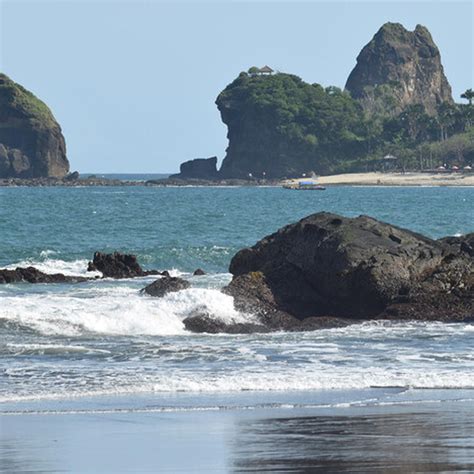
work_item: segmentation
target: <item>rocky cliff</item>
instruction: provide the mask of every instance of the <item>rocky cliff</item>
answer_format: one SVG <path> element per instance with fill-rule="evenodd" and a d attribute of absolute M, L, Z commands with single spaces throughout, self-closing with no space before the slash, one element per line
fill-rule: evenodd
<path fill-rule="evenodd" d="M 358 103 L 346 93 L 337 88 L 324 88 L 318 84 L 308 84 L 296 76 L 288 74 L 260 75 L 242 72 L 217 98 L 216 102 L 223 121 L 227 126 L 229 144 L 220 172 L 222 178 L 248 178 L 250 173 L 254 178 L 275 178 L 299 176 L 304 172 L 329 173 L 339 160 L 355 158 L 360 149 L 358 133 L 362 122 L 362 111 Z"/>
<path fill-rule="evenodd" d="M 0 178 L 11 178 L 62 177 L 69 172 L 69 163 L 67 159 L 65 141 L 60 128 L 49 108 L 30 92 L 3 74 L 0 74 Z"/>
<path fill-rule="evenodd" d="M 370 112 L 380 112 L 381 107 L 391 103 L 393 114 L 398 114 L 405 106 L 413 104 L 422 104 L 428 113 L 435 114 L 437 105 L 444 102 L 453 103 L 451 88 L 445 75 L 441 61 L 440 53 L 427 28 L 418 24 L 414 31 L 408 31 L 399 23 L 386 23 L 379 30 L 372 39 L 362 50 L 357 58 L 357 64 L 350 74 L 345 87 L 353 97 L 358 99 L 366 110 Z"/>
<path fill-rule="evenodd" d="M 191 160 L 185 162 L 180 165 L 180 173 L 178 174 L 171 175 L 170 178 L 183 179 L 209 179 L 207 180 L 217 179 L 218 175 L 217 166 L 217 157 L 212 157 L 208 158 L 198 158 Z"/>

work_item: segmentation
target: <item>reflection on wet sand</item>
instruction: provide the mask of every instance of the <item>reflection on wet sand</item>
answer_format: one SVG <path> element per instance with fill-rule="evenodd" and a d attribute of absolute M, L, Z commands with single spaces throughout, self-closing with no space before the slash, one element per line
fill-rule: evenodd
<path fill-rule="evenodd" d="M 425 472 L 474 472 L 474 414 L 466 406 L 466 410 L 446 411 L 427 411 L 419 413 L 378 414 L 359 416 L 319 416 L 288 418 L 274 418 L 242 420 L 235 438 L 233 467 L 235 472 L 296 472 L 300 473 L 321 472 L 352 472 L 402 473 Z"/>

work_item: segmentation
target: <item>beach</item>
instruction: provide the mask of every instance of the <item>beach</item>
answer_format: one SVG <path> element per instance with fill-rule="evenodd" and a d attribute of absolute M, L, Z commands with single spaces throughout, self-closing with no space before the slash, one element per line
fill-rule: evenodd
<path fill-rule="evenodd" d="M 152 406 L 140 409 L 107 410 L 107 403 L 102 402 L 102 409 L 86 409 L 79 412 L 62 408 L 56 412 L 39 412 L 3 415 L 1 419 L 0 471 L 4 473 L 57 473 L 72 472 L 89 473 L 154 472 L 171 473 L 214 472 L 219 473 L 236 472 L 319 472 L 323 473 L 350 472 L 404 473 L 411 472 L 471 472 L 474 468 L 474 418 L 471 399 L 451 399 L 449 392 L 434 394 L 436 401 L 427 401 L 431 395 L 404 395 L 405 401 L 394 389 L 392 394 L 385 390 L 385 403 L 377 404 L 374 399 L 376 392 L 366 393 L 367 401 L 316 406 L 292 406 L 288 403 L 282 406 L 247 409 L 235 407 L 158 410 Z M 318 393 L 306 394 L 306 399 L 318 401 Z M 299 397 L 286 394 L 287 400 Z"/>
<path fill-rule="evenodd" d="M 317 179 L 320 185 L 347 185 L 370 186 L 474 186 L 474 173 L 427 173 L 415 172 L 397 173 L 368 172 L 364 173 L 351 173 L 326 176 L 322 176 Z"/>

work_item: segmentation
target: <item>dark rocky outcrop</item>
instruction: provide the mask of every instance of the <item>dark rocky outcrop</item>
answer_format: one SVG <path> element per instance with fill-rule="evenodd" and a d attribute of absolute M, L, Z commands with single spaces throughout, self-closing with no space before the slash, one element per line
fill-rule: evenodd
<path fill-rule="evenodd" d="M 457 237 L 453 236 L 445 237 L 439 240 L 439 242 L 445 245 L 452 246 L 455 253 L 459 252 L 463 252 L 470 256 L 470 257 L 474 257 L 474 233 L 471 233 Z"/>
<path fill-rule="evenodd" d="M 143 270 L 139 264 L 135 255 L 123 254 L 116 252 L 109 254 L 98 252 L 94 252 L 93 261 L 88 264 L 87 271 L 100 271 L 104 277 L 114 278 L 115 279 L 141 277 L 151 275 L 160 275 L 161 272 L 154 270 L 149 271 Z"/>
<path fill-rule="evenodd" d="M 180 291 L 186 289 L 190 287 L 190 283 L 183 279 L 176 277 L 165 276 L 159 279 L 158 279 L 147 286 L 140 291 L 151 296 L 158 297 L 162 297 L 168 293 Z"/>
<path fill-rule="evenodd" d="M 49 108 L 30 92 L 3 74 L 0 74 L 0 178 L 27 178 L 50 177 L 62 178 L 69 172 L 69 163 L 67 159 L 65 141 L 60 128 Z"/>
<path fill-rule="evenodd" d="M 378 103 L 381 98 L 380 106 L 387 106 L 387 96 L 393 99 L 394 107 L 393 114 L 398 113 L 407 106 L 413 104 L 422 104 L 428 113 L 435 114 L 437 105 L 444 102 L 453 103 L 451 88 L 444 73 L 439 51 L 426 27 L 417 25 L 414 31 L 408 31 L 399 23 L 385 23 L 373 38 L 362 50 L 357 59 L 357 63 L 347 80 L 346 87 L 353 97 L 359 99 L 366 110 L 370 112 L 382 112 L 378 109 Z"/>
<path fill-rule="evenodd" d="M 205 313 L 197 314 L 190 316 L 183 320 L 184 325 L 186 330 L 196 333 L 205 333 L 214 334 L 218 333 L 239 334 L 249 334 L 259 332 L 263 333 L 271 331 L 270 329 L 262 324 L 248 323 L 226 323 Z"/>
<path fill-rule="evenodd" d="M 76 276 L 66 276 L 63 274 L 46 274 L 33 267 L 21 268 L 23 267 L 18 267 L 12 270 L 6 269 L 0 269 L 0 284 L 17 283 L 21 282 L 36 283 L 68 283 L 81 282 L 89 280 L 88 278 Z"/>
<path fill-rule="evenodd" d="M 218 175 L 217 166 L 217 157 L 213 157 L 209 158 L 199 158 L 191 160 L 185 162 L 180 165 L 180 174 L 171 175 L 169 179 L 199 179 L 210 180 L 217 179 Z"/>
<path fill-rule="evenodd" d="M 236 309 L 255 313 L 265 326 L 285 328 L 294 328 L 294 318 L 315 327 L 325 318 L 324 324 L 345 324 L 349 321 L 379 318 L 404 319 L 468 320 L 474 318 L 474 262 L 472 254 L 472 234 L 462 238 L 451 238 L 435 241 L 413 232 L 395 227 L 366 216 L 348 218 L 329 213 L 317 213 L 288 226 L 261 240 L 255 246 L 240 251 L 231 259 L 230 270 L 234 279 L 223 292 L 234 296 Z"/>
<path fill-rule="evenodd" d="M 196 269 L 193 273 L 193 276 L 202 276 L 206 274 L 201 268 Z"/>
<path fill-rule="evenodd" d="M 64 180 L 69 181 L 77 181 L 80 177 L 80 175 L 78 171 L 73 171 L 75 172 L 70 173 L 64 177 Z"/>

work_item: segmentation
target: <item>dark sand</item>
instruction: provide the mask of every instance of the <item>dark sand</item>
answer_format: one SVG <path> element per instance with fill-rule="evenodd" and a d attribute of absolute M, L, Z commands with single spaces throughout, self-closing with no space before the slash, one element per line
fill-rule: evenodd
<path fill-rule="evenodd" d="M 471 400 L 406 404 L 370 407 L 309 408 L 243 410 L 239 409 L 167 412 L 145 411 L 64 413 L 60 414 L 4 414 L 0 416 L 0 473 L 53 473 L 76 472 L 84 473 L 157 472 L 163 473 L 220 472 L 248 472 L 349 473 L 474 472 L 474 408 Z"/>

